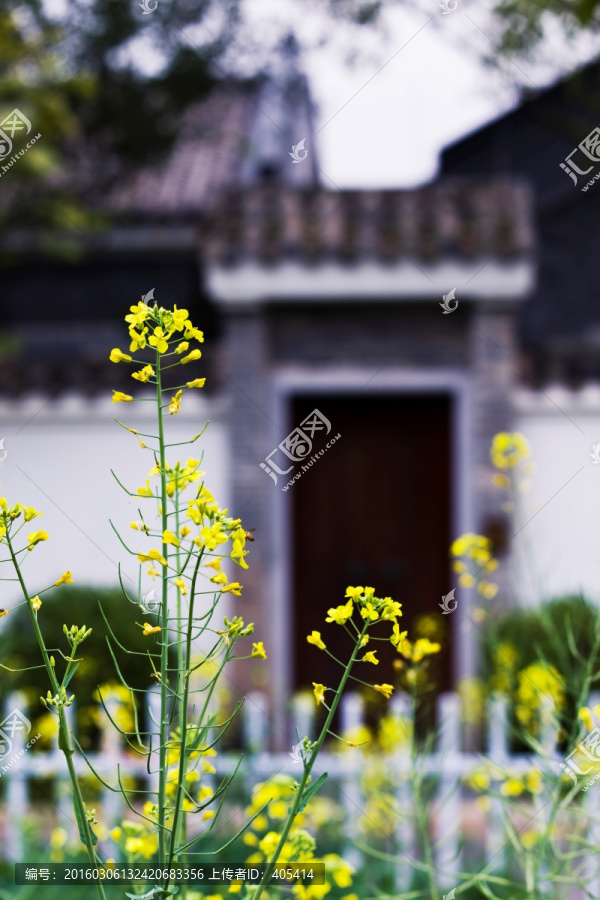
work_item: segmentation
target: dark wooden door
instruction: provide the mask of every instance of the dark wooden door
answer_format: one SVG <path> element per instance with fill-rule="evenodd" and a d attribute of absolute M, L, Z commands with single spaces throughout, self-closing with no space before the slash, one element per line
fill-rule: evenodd
<path fill-rule="evenodd" d="M 377 597 L 389 596 L 403 604 L 402 626 L 412 638 L 415 617 L 431 612 L 442 627 L 448 629 L 450 616 L 443 617 L 438 605 L 451 586 L 449 559 L 452 461 L 450 435 L 451 402 L 447 396 L 325 396 L 297 397 L 293 404 L 292 423 L 299 423 L 316 407 L 331 421 L 331 434 L 314 448 L 319 450 L 332 435 L 341 434 L 335 444 L 319 457 L 292 487 L 293 519 L 294 670 L 296 688 L 310 686 L 313 681 L 336 686 L 342 670 L 325 654 L 305 642 L 312 629 L 318 630 L 331 650 L 342 659 L 348 659 L 350 642 L 341 626 L 324 624 L 327 608 L 343 604 L 347 585 L 373 586 Z M 381 663 L 376 667 L 364 664 L 360 672 L 366 681 L 396 683 L 391 661 L 400 658 L 390 644 L 376 642 Z M 441 689 L 449 688 L 449 653 L 447 648 L 435 665 Z M 386 623 L 384 634 L 392 629 Z"/>

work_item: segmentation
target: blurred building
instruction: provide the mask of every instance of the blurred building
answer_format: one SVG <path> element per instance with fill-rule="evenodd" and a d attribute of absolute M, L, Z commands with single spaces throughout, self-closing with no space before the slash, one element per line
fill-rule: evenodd
<path fill-rule="evenodd" d="M 144 482 L 142 451 L 112 422 L 111 390 L 132 386 L 126 370 L 107 361 L 111 347 L 126 345 L 123 317 L 129 306 L 152 289 L 159 304 L 185 306 L 206 334 L 206 392 L 183 399 L 181 416 L 173 417 L 174 441 L 196 433 L 211 419 L 204 443 L 208 486 L 255 534 L 242 597 L 230 601 L 235 612 L 256 623 L 256 634 L 267 646 L 274 719 L 281 722 L 289 692 L 315 679 L 336 678 L 306 642 L 306 633 L 322 627 L 327 608 L 342 602 L 347 584 L 368 584 L 402 602 L 408 629 L 425 613 L 448 632 L 450 650 L 440 664 L 445 686 L 475 669 L 476 637 L 469 622 L 473 594 L 458 588 L 456 613 L 442 617 L 439 603 L 455 584 L 447 550 L 454 536 L 467 530 L 488 534 L 507 569 L 517 573 L 516 597 L 505 575 L 497 602 L 525 601 L 582 588 L 589 592 L 597 580 L 597 555 L 579 552 L 592 546 L 590 481 L 600 477 L 588 455 L 600 435 L 600 389 L 589 385 L 573 395 L 551 361 L 580 357 L 581 341 L 561 325 L 559 285 L 571 275 L 571 256 L 560 251 L 561 240 L 576 241 L 589 206 L 558 166 L 569 150 L 545 148 L 539 176 L 565 183 L 551 223 L 540 217 L 535 144 L 530 168 L 512 165 L 519 155 L 489 152 L 504 127 L 518 148 L 519 111 L 445 153 L 441 179 L 417 191 L 325 191 L 319 186 L 310 100 L 306 84 L 292 69 L 279 79 L 252 87 L 226 84 L 189 112 L 171 155 L 160 168 L 141 172 L 107 199 L 116 224 L 90 241 L 77 264 L 56 261 L 30 250 L 7 271 L 0 288 L 2 342 L 0 418 L 7 456 L 0 466 L 0 490 L 45 510 L 56 550 L 37 550 L 35 579 L 45 580 L 79 564 L 78 581 L 114 583 L 124 552 L 107 522 L 112 510 L 121 528 L 136 515 L 136 501 L 121 494 L 110 474 L 111 465 L 132 490 Z M 518 428 L 529 436 L 540 465 L 521 534 L 493 484 L 488 447 L 495 432 Z M 543 584 L 521 577 L 517 561 L 534 526 L 542 528 Z M 255 665 L 236 674 L 241 687 L 266 687 L 267 670 Z M 116 409 L 121 419 L 141 431 L 149 415 L 143 405 Z M 535 286 L 538 263 L 550 293 Z M 126 577 L 137 579 L 137 565 L 125 560 Z M 561 384 L 548 390 L 545 380 L 550 369 Z M 560 203 L 568 204 L 570 229 L 560 216 Z M 573 552 L 580 553 L 582 566 L 573 566 Z"/>

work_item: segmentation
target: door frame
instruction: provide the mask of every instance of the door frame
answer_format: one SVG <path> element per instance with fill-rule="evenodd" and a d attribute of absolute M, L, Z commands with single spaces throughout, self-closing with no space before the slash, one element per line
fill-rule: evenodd
<path fill-rule="evenodd" d="M 273 374 L 270 403 L 274 425 L 273 436 L 275 445 L 298 424 L 291 421 L 293 398 L 298 395 L 339 394 L 367 396 L 416 396 L 424 394 L 446 394 L 451 401 L 450 439 L 453 462 L 450 478 L 451 530 L 454 536 L 473 530 L 474 496 L 474 479 L 469 477 L 474 461 L 471 451 L 473 428 L 473 395 L 468 376 L 458 370 L 433 367 L 425 371 L 412 368 L 397 368 L 373 374 L 373 369 L 361 366 L 327 367 L 287 365 L 278 368 Z M 268 603 L 271 648 L 269 654 L 271 663 L 274 721 L 287 722 L 286 703 L 293 686 L 292 634 L 292 506 L 293 488 L 286 493 L 278 486 L 271 496 L 273 529 L 272 562 Z M 459 602 L 452 623 L 452 647 L 451 670 L 454 682 L 476 674 L 476 644 L 467 628 L 469 604 Z"/>

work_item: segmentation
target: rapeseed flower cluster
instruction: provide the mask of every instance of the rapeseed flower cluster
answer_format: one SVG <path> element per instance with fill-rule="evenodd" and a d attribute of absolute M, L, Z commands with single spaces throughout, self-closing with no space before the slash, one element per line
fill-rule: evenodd
<path fill-rule="evenodd" d="M 529 477 L 535 470 L 533 462 L 526 462 L 530 455 L 530 448 L 526 438 L 519 432 L 512 433 L 502 432 L 494 436 L 490 450 L 490 456 L 492 463 L 497 470 L 492 479 L 494 485 L 508 491 L 508 499 L 501 504 L 502 510 L 507 513 L 512 513 L 515 508 L 518 494 L 528 492 L 531 488 L 531 481 Z"/>
<path fill-rule="evenodd" d="M 44 530 L 30 531 L 20 547 L 15 546 L 15 541 L 26 524 L 37 517 L 43 517 L 44 514 L 33 507 L 28 507 L 18 502 L 11 507 L 5 498 L 0 497 L 0 542 L 8 545 L 17 561 L 23 553 L 32 551 L 37 545 L 50 539 L 49 534 Z M 43 605 L 40 595 L 53 586 L 49 585 L 37 594 L 28 598 L 32 610 L 37 614 Z M 72 572 L 68 569 L 52 583 L 56 587 L 74 582 Z M 8 616 L 9 610 L 0 609 L 0 617 Z"/>
<path fill-rule="evenodd" d="M 543 789 L 542 774 L 537 768 L 533 767 L 522 772 L 518 772 L 512 769 L 505 769 L 489 761 L 462 778 L 463 783 L 476 793 L 499 794 L 507 798 L 516 797 L 526 794 L 533 796 L 541 794 Z"/>
<path fill-rule="evenodd" d="M 491 541 L 485 536 L 473 533 L 465 533 L 456 539 L 452 544 L 450 550 L 451 555 L 457 558 L 452 565 L 453 570 L 459 574 L 458 582 L 461 587 L 470 588 L 476 587 L 479 594 L 489 600 L 495 597 L 498 590 L 498 586 L 484 577 L 497 569 L 498 561 L 493 557 L 490 549 Z"/>
<path fill-rule="evenodd" d="M 539 734 L 543 727 L 543 715 L 546 707 L 550 706 L 549 712 L 556 721 L 559 712 L 565 708 L 566 702 L 566 687 L 564 678 L 553 665 L 545 661 L 536 661 L 518 673 L 515 710 L 518 719 L 528 730 L 532 734 Z"/>
<path fill-rule="evenodd" d="M 505 432 L 500 432 L 494 436 L 490 450 L 490 457 L 492 462 L 495 467 L 501 470 L 508 470 L 514 468 L 530 456 L 530 447 L 524 435 L 518 432 L 511 433 Z"/>
<path fill-rule="evenodd" d="M 316 842 L 312 834 L 303 826 L 313 818 L 313 804 L 316 808 L 316 818 L 313 824 L 325 823 L 331 814 L 330 801 L 312 797 L 302 813 L 296 815 L 293 826 L 278 856 L 278 862 L 283 864 L 307 862 L 325 863 L 325 885 L 293 884 L 292 893 L 300 900 L 320 900 L 329 893 L 333 885 L 343 889 L 352 886 L 353 867 L 336 854 L 327 854 L 320 858 L 316 856 Z M 253 850 L 246 862 L 249 867 L 269 861 L 277 848 L 283 827 L 296 794 L 297 784 L 291 776 L 278 774 L 268 781 L 260 783 L 254 789 L 250 804 L 245 811 L 249 818 L 254 817 L 250 827 L 243 836 L 243 842 Z M 232 885 L 229 892 L 237 892 L 242 885 Z"/>
<path fill-rule="evenodd" d="M 407 640 L 407 630 L 401 630 L 398 620 L 402 615 L 402 605 L 390 597 L 377 598 L 373 587 L 349 586 L 346 591 L 344 604 L 329 609 L 325 622 L 341 626 L 357 641 L 353 661 L 377 666 L 380 662 L 376 649 L 370 648 L 360 655 L 357 654 L 372 640 L 389 640 L 404 660 L 416 666 L 428 657 L 441 651 L 441 644 L 426 637 L 417 638 L 414 642 Z M 351 674 L 349 677 L 389 699 L 394 691 L 394 686 L 386 682 L 371 684 Z M 313 682 L 314 695 L 317 704 L 330 708 L 326 702 L 326 692 L 335 690 L 321 683 Z M 329 650 L 319 631 L 314 630 L 307 637 L 307 642 L 325 652 L 338 661 Z M 372 636 L 367 633 L 371 627 L 386 622 L 391 622 L 393 631 L 388 638 Z M 359 746 L 366 741 L 360 740 L 345 741 L 351 746 Z M 399 666 L 403 667 L 405 663 L 398 661 Z M 411 674 L 416 674 L 416 668 Z"/>
<path fill-rule="evenodd" d="M 357 650 L 366 646 L 370 639 L 367 630 L 373 625 L 385 622 L 392 622 L 393 632 L 389 639 L 399 652 L 402 652 L 400 645 L 405 643 L 407 631 L 400 632 L 397 619 L 402 616 L 401 604 L 389 597 L 377 598 L 373 587 L 349 586 L 345 593 L 346 603 L 329 609 L 325 622 L 342 626 L 354 637 L 358 640 Z M 329 708 L 325 700 L 326 692 L 333 689 L 313 681 L 314 694 L 317 704 Z M 319 631 L 313 631 L 307 638 L 307 642 L 330 654 Z M 368 685 L 389 700 L 394 689 L 393 685 L 386 683 Z M 368 650 L 357 661 L 377 666 L 379 662 L 375 650 Z M 363 621 L 360 629 L 353 617 L 356 612 Z M 361 683 L 367 684 L 360 679 L 350 676 Z"/>
<path fill-rule="evenodd" d="M 224 557 L 243 569 L 247 569 L 246 531 L 242 527 L 241 519 L 228 517 L 228 510 L 220 508 L 204 481 L 199 459 L 189 457 L 185 463 L 177 461 L 172 464 L 155 448 L 151 447 L 155 463 L 148 472 L 144 484 L 137 489 L 137 497 L 142 500 L 151 499 L 157 503 L 163 527 L 159 529 L 153 528 L 143 518 L 130 523 L 132 529 L 142 535 L 145 544 L 136 555 L 140 564 L 147 564 L 146 573 L 150 578 L 164 577 L 177 591 L 178 601 L 186 596 L 191 604 L 197 590 L 196 575 L 187 574 L 190 560 L 200 558 L 201 564 L 194 571 L 208 581 L 208 592 L 241 596 L 243 585 L 236 580 L 230 581 L 221 566 Z M 171 310 L 142 302 L 130 307 L 130 314 L 125 317 L 131 341 L 128 354 L 117 347 L 111 351 L 110 358 L 113 363 L 139 363 L 132 354 L 152 348 L 157 356 L 153 364 L 148 362 L 131 375 L 138 382 L 156 385 L 161 413 L 168 408 L 169 415 L 179 413 L 185 388 L 203 388 L 206 379 L 193 379 L 176 387 L 170 401 L 162 403 L 161 374 L 165 358 L 170 357 L 169 365 L 185 365 L 201 358 L 201 350 L 191 348 L 190 342 L 203 343 L 203 333 L 193 325 L 187 310 L 175 307 Z M 151 622 L 140 624 L 145 636 L 159 635 L 162 626 Z M 229 627 L 218 632 L 229 646 L 232 637 L 241 636 L 241 629 L 233 630 Z M 253 645 L 252 656 L 266 658 L 266 652 L 261 641 Z M 115 391 L 113 401 L 132 402 L 134 398 Z M 142 448 L 147 448 L 137 430 L 118 423 L 138 437 Z M 163 510 L 164 495 L 172 504 L 172 511 Z M 184 491 L 194 486 L 194 496 L 184 498 Z M 174 517 L 175 527 L 164 527 L 168 517 Z M 162 440 L 161 436 L 143 435 L 144 439 L 153 438 Z M 152 539 L 159 545 L 147 546 Z"/>
<path fill-rule="evenodd" d="M 155 820 L 156 812 L 156 806 L 149 801 L 144 804 L 143 812 L 144 818 L 139 821 L 123 820 L 120 825 L 110 830 L 110 836 L 118 845 L 124 854 L 126 861 L 131 864 L 140 859 L 150 860 L 155 856 L 158 850 L 158 833 L 156 825 L 151 821 L 147 820 L 151 818 Z"/>

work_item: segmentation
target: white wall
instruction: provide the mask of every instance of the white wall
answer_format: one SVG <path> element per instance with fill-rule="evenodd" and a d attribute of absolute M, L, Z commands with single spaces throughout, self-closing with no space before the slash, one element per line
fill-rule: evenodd
<path fill-rule="evenodd" d="M 523 515 L 515 525 L 515 531 L 524 526 L 512 543 L 516 551 L 515 565 L 517 587 L 522 601 L 532 603 L 540 596 L 553 597 L 561 594 L 581 591 L 596 602 L 600 599 L 600 464 L 594 464 L 590 455 L 594 444 L 600 441 L 600 385 L 589 385 L 580 391 L 571 392 L 561 388 L 546 388 L 543 392 L 519 391 L 515 394 L 516 426 L 529 440 L 536 469 L 532 477 L 532 490 L 523 498 Z"/>
<path fill-rule="evenodd" d="M 109 472 L 112 466 L 122 483 L 134 492 L 145 483 L 148 471 L 154 464 L 151 452 L 140 448 L 137 439 L 114 422 L 114 416 L 139 431 L 154 431 L 153 403 L 112 404 L 110 399 L 92 400 L 73 395 L 56 400 L 33 396 L 23 402 L 0 402 L 0 433 L 7 455 L 0 465 L 0 494 L 11 504 L 17 501 L 42 511 L 45 516 L 26 524 L 23 534 L 43 528 L 51 537 L 29 553 L 25 571 L 27 586 L 32 595 L 70 569 L 76 582 L 92 585 L 118 585 L 117 564 L 121 561 L 125 583 L 137 590 L 139 563 L 135 557 L 128 556 L 108 522 L 111 517 L 133 550 L 144 550 L 144 538 L 128 526 L 130 521 L 139 520 L 138 505 L 148 519 L 154 501 L 131 498 L 124 493 Z M 167 417 L 167 441 L 183 441 L 200 432 L 209 417 L 211 422 L 202 438 L 190 445 L 170 449 L 167 458 L 169 463 L 204 454 L 205 483 L 221 506 L 227 506 L 228 478 L 228 457 L 222 404 L 206 400 L 199 390 L 184 393 L 180 414 Z M 10 607 L 19 595 L 12 584 L 0 582 L 1 606 Z M 0 576 L 7 578 L 9 565 L 0 566 Z M 142 587 L 148 590 L 155 586 L 149 577 Z"/>

